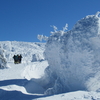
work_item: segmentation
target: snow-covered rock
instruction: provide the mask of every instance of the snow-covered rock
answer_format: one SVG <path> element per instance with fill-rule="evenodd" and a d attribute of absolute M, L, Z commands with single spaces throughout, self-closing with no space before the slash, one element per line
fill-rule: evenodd
<path fill-rule="evenodd" d="M 46 70 L 46 78 L 48 77 L 47 87 L 45 88 L 48 88 L 46 92 L 44 93 L 49 94 L 53 94 L 71 91 L 84 90 L 99 91 L 100 89 L 100 74 L 99 76 L 100 70 L 100 34 L 100 19 L 98 15 L 99 13 L 95 15 L 90 15 L 78 21 L 75 25 L 72 30 L 68 31 L 63 34 L 62 35 L 59 31 L 49 37 L 47 42 L 45 52 L 44 54 L 46 59 L 48 60 L 49 66 Z M 48 86 L 51 82 L 52 84 Z"/>

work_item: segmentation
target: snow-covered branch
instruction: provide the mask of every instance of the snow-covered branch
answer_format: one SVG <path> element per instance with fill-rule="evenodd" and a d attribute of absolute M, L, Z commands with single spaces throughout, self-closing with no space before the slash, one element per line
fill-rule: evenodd
<path fill-rule="evenodd" d="M 48 37 L 43 35 L 38 35 L 37 37 L 40 41 L 44 40 L 47 41 L 48 39 Z"/>
<path fill-rule="evenodd" d="M 59 33 L 62 35 L 64 34 L 67 29 L 68 31 L 68 25 L 67 22 L 64 28 L 63 26 L 63 29 L 59 31 L 57 27 L 53 25 L 54 26 L 50 26 L 53 27 L 54 31 L 54 32 L 51 31 L 50 33 L 53 35 Z"/>

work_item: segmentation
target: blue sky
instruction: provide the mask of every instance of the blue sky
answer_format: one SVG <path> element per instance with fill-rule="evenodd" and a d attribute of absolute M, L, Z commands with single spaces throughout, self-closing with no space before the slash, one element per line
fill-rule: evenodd
<path fill-rule="evenodd" d="M 38 42 L 37 35 L 39 34 L 43 35 L 50 36 L 50 31 L 53 31 L 53 28 L 49 26 L 52 25 L 54 25 L 58 27 L 59 30 L 61 30 L 63 26 L 64 27 L 67 22 L 68 24 L 68 28 L 69 30 L 73 27 L 76 22 L 87 15 L 91 15 L 96 13 L 96 12 L 100 10 L 100 0 L 0 0 L 0 41 L 17 41 L 34 42 Z"/>

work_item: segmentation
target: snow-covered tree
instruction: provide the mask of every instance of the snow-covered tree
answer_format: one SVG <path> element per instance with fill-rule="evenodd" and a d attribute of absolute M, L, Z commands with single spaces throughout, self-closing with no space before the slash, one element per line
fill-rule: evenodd
<path fill-rule="evenodd" d="M 37 54 L 33 54 L 32 57 L 32 61 L 31 62 L 41 61 L 45 60 L 44 59 L 42 55 L 35 53 Z"/>
<path fill-rule="evenodd" d="M 38 35 L 37 37 L 40 41 L 44 40 L 47 41 L 48 39 L 48 37 L 43 35 Z"/>
<path fill-rule="evenodd" d="M 4 50 L 1 49 L 1 46 L 0 49 L 0 68 L 2 68 L 6 67 L 6 63 L 7 63 L 5 58 L 4 55 Z"/>

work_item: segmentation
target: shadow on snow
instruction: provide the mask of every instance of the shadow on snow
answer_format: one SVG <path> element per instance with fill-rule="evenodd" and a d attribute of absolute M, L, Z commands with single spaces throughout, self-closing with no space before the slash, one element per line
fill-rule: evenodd
<path fill-rule="evenodd" d="M 23 92 L 17 91 L 8 91 L 0 89 L 0 97 L 1 99 L 0 100 L 31 100 L 37 98 L 42 97 L 44 96 L 34 95 L 30 95 L 21 93 Z"/>
<path fill-rule="evenodd" d="M 11 79 L 13 80 L 8 80 L 0 81 L 0 86 L 1 86 L 14 85 L 12 84 L 16 85 L 23 86 L 28 82 L 30 82 L 28 80 L 24 79 Z"/>

